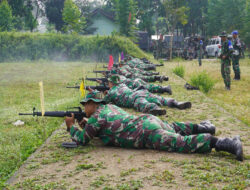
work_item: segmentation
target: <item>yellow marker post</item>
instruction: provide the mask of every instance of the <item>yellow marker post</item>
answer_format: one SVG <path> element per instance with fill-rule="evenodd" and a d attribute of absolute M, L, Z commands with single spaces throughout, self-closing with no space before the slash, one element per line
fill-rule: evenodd
<path fill-rule="evenodd" d="M 86 92 L 85 87 L 85 81 L 83 78 L 80 86 L 81 97 L 85 97 Z"/>
<path fill-rule="evenodd" d="M 121 62 L 121 58 L 119 53 L 119 64 Z"/>
<path fill-rule="evenodd" d="M 43 81 L 39 82 L 40 90 L 40 95 L 41 109 L 42 115 L 43 117 L 45 112 L 44 101 L 44 93 L 43 86 L 43 82 L 41 82 Z"/>

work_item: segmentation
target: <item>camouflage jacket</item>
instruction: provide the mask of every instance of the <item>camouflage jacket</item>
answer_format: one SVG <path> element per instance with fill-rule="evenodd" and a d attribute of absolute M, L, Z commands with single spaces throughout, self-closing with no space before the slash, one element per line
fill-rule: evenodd
<path fill-rule="evenodd" d="M 233 48 L 234 50 L 233 55 L 236 56 L 240 56 L 241 52 L 241 43 L 239 38 L 234 39 L 233 37 L 232 42 Z"/>
<path fill-rule="evenodd" d="M 70 132 L 73 140 L 82 145 L 86 145 L 93 137 L 99 137 L 103 141 L 105 145 L 111 145 L 125 147 L 132 147 L 143 148 L 145 142 L 143 139 L 148 132 L 163 128 L 174 132 L 172 127 L 165 122 L 163 122 L 155 116 L 147 114 L 143 114 L 139 116 L 130 115 L 126 112 L 120 108 L 114 105 L 106 104 L 108 105 L 100 105 L 96 112 L 89 118 L 87 123 L 86 123 L 85 127 L 81 132 L 77 127 L 73 126 L 71 127 Z"/>
<path fill-rule="evenodd" d="M 116 105 L 121 107 L 132 108 L 136 99 L 140 97 L 145 97 L 149 96 L 149 92 L 146 90 L 133 90 L 124 84 L 119 84 L 121 85 L 114 86 L 111 88 L 105 96 L 104 99 L 106 102 L 107 103 L 112 103 Z"/>
<path fill-rule="evenodd" d="M 233 47 L 231 41 L 229 40 L 224 41 L 226 42 L 222 42 L 221 53 L 221 57 L 224 56 L 226 56 L 226 60 L 227 58 L 228 60 L 231 55 L 233 51 Z"/>

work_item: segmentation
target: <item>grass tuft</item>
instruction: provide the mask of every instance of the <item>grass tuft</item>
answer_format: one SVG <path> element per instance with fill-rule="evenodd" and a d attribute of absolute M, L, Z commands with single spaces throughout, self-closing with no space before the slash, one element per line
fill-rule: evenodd
<path fill-rule="evenodd" d="M 203 72 L 195 74 L 192 75 L 190 81 L 191 85 L 196 86 L 194 87 L 199 87 L 202 92 L 207 93 L 210 91 L 211 91 L 215 84 L 215 82 L 209 75 L 209 74 L 204 71 Z"/>
<path fill-rule="evenodd" d="M 178 76 L 182 78 L 184 78 L 185 70 L 186 69 L 182 66 L 178 66 L 176 67 L 172 70 L 177 76 Z"/>

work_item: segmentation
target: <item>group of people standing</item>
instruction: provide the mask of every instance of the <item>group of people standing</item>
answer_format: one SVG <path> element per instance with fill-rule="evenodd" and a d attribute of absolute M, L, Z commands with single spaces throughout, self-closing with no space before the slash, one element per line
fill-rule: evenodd
<path fill-rule="evenodd" d="M 239 62 L 242 49 L 240 40 L 238 36 L 238 31 L 236 30 L 232 32 L 232 40 L 229 40 L 226 32 L 222 32 L 222 34 L 220 35 L 222 43 L 221 50 L 221 56 L 220 54 L 221 62 L 221 73 L 224 80 L 226 90 L 230 90 L 231 83 L 231 79 L 230 75 L 231 71 L 231 61 L 232 63 L 234 72 L 235 76 L 234 75 L 234 80 L 240 80 L 241 76 L 240 75 L 240 69 Z"/>

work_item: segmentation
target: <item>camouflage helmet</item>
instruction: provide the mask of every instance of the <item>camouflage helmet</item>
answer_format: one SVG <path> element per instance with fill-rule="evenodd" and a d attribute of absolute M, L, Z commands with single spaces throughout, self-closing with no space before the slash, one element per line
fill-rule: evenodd
<path fill-rule="evenodd" d="M 92 101 L 98 103 L 103 103 L 104 105 L 105 101 L 103 100 L 103 96 L 101 92 L 100 94 L 100 92 L 95 90 L 96 91 L 90 92 L 88 93 L 85 99 L 84 99 L 79 102 L 83 105 L 89 101 Z"/>
<path fill-rule="evenodd" d="M 118 85 L 120 82 L 120 76 L 118 75 L 113 75 L 109 77 L 108 80 L 108 81 L 114 83 L 112 84 Z"/>
<path fill-rule="evenodd" d="M 224 31 L 218 36 L 223 37 L 227 37 L 227 33 Z"/>

